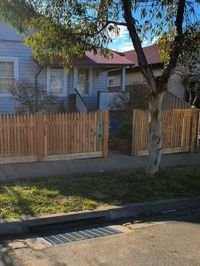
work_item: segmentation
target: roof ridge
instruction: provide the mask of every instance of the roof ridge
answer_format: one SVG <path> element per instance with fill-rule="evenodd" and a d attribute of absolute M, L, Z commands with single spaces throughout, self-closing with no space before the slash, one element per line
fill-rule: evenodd
<path fill-rule="evenodd" d="M 154 46 L 159 47 L 159 44 L 151 44 L 153 45 L 149 45 L 141 48 L 144 48 L 142 49 L 153 47 Z M 123 53 L 125 53 L 133 51 L 135 52 L 135 49 L 131 49 L 131 50 L 124 51 Z"/>

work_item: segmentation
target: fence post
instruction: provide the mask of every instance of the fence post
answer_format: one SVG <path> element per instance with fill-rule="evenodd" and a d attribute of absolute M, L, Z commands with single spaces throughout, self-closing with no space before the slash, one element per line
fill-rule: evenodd
<path fill-rule="evenodd" d="M 198 129 L 198 126 L 199 112 L 195 109 L 191 109 L 191 134 L 190 151 L 193 153 L 194 152 L 196 147 L 197 147 Z"/>
<path fill-rule="evenodd" d="M 132 125 L 132 156 L 136 156 L 138 155 L 138 151 L 137 142 L 136 135 L 137 131 L 136 130 L 137 122 L 136 120 L 138 119 L 137 114 L 138 112 L 137 111 L 139 110 L 133 109 Z"/>
<path fill-rule="evenodd" d="M 0 155 L 3 155 L 3 135 L 2 137 L 3 133 L 2 120 L 2 117 L 4 116 L 0 115 Z"/>
<path fill-rule="evenodd" d="M 44 136 L 45 138 L 44 125 L 44 118 L 43 114 L 39 113 L 36 113 L 36 153 L 37 159 L 38 161 L 42 161 L 44 157 L 45 151 L 44 152 L 45 146 L 45 141 Z"/>
<path fill-rule="evenodd" d="M 108 155 L 108 149 L 109 133 L 109 111 L 103 111 L 103 121 L 104 125 L 103 130 L 104 131 L 103 134 L 104 134 L 103 139 L 103 157 L 107 157 Z"/>
<path fill-rule="evenodd" d="M 43 156 L 46 157 L 48 154 L 47 155 L 48 151 L 47 134 L 48 130 L 47 125 L 47 114 L 44 114 L 43 117 L 43 130 L 44 134 L 43 132 L 44 136 L 44 152 Z"/>

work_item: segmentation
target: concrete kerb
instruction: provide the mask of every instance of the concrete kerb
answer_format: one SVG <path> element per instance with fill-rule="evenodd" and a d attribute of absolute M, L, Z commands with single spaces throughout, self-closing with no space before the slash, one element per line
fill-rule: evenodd
<path fill-rule="evenodd" d="M 154 201 L 141 203 L 123 205 L 125 206 L 116 207 L 114 206 L 99 210 L 91 211 L 87 211 L 67 214 L 61 215 L 48 216 L 40 218 L 29 218 L 15 221 L 3 220 L 0 221 L 0 235 L 10 235 L 25 234 L 31 231 L 31 228 L 35 228 L 43 226 L 64 224 L 62 223 L 85 222 L 86 225 L 88 220 L 97 219 L 101 219 L 105 222 L 111 222 L 122 219 L 151 214 L 157 214 L 163 211 L 178 210 L 190 208 L 200 208 L 200 197 L 196 197 L 194 198 L 186 198 Z"/>

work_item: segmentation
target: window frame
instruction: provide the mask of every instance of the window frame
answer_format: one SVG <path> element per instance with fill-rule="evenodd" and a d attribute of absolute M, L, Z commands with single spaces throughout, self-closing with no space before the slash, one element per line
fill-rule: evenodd
<path fill-rule="evenodd" d="M 47 68 L 47 91 L 49 95 L 51 95 L 55 97 L 66 97 L 67 95 L 67 74 L 65 72 L 63 68 L 61 68 L 54 66 L 50 66 L 48 67 Z M 63 76 L 64 74 L 63 79 L 64 83 L 62 84 L 64 84 L 63 93 L 59 93 L 55 94 L 51 93 L 51 69 L 59 69 L 57 70 L 62 69 L 63 71 Z"/>
<path fill-rule="evenodd" d="M 10 62 L 14 63 L 14 79 L 17 83 L 19 80 L 19 62 L 17 57 L 1 56 L 0 57 L 0 62 Z M 10 96 L 13 94 L 11 93 L 1 93 L 0 91 L 0 97 Z M 1 80 L 1 76 L 0 78 Z"/>

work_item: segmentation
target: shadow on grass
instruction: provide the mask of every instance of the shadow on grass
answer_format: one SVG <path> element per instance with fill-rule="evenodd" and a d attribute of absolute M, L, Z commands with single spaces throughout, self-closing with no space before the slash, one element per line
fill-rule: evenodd
<path fill-rule="evenodd" d="M 128 171 L 120 171 L 114 172 L 78 175 L 65 178 L 41 178 L 33 180 L 26 180 L 11 184 L 5 184 L 0 193 L 0 218 L 20 218 L 21 215 L 41 216 L 46 214 L 65 213 L 74 211 L 91 210 L 101 205 L 121 205 L 129 203 L 143 202 L 152 200 L 176 198 L 181 197 L 192 197 L 200 195 L 200 168 L 184 167 L 180 168 L 167 168 L 163 170 L 154 178 L 149 178 L 145 176 L 144 170 Z"/>
<path fill-rule="evenodd" d="M 11 204 L 14 208 L 14 212 L 15 210 L 18 214 L 19 213 L 26 215 L 34 215 L 34 213 L 31 207 L 32 198 L 27 198 L 25 197 L 26 195 L 20 191 L 15 188 L 17 187 L 13 187 L 5 186 L 5 189 L 8 195 L 10 195 L 10 206 Z"/>

